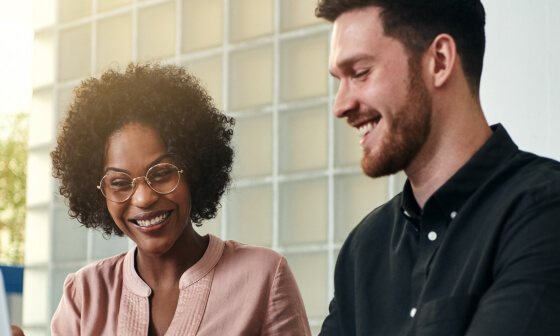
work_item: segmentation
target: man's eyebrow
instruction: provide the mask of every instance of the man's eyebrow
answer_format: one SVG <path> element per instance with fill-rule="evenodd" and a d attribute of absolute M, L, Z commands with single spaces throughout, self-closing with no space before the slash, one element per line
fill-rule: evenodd
<path fill-rule="evenodd" d="M 148 165 L 148 169 L 153 166 L 159 163 L 164 159 L 173 156 L 169 153 L 165 153 L 157 158 Z M 124 169 L 113 167 L 107 167 L 104 172 L 105 175 L 109 170 L 125 173 L 129 175 L 131 174 L 130 171 Z"/>

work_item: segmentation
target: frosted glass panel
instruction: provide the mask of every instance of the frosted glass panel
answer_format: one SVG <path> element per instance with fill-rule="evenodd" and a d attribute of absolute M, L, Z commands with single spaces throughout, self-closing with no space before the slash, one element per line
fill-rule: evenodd
<path fill-rule="evenodd" d="M 349 232 L 371 211 L 384 203 L 388 200 L 388 177 L 372 179 L 362 174 L 342 176 L 336 177 L 335 188 L 335 240 L 342 243 L 346 238 Z"/>
<path fill-rule="evenodd" d="M 41 90 L 37 90 L 33 92 L 29 119 L 29 146 L 34 146 L 49 143 L 54 141 L 54 132 L 55 116 L 53 105 L 53 92 L 52 88 Z"/>
<path fill-rule="evenodd" d="M 231 54 L 230 59 L 229 95 L 230 104 L 229 102 L 230 109 L 238 109 L 254 107 L 270 104 L 272 103 L 273 81 L 273 59 L 271 46 L 266 46 L 256 49 L 251 49 Z"/>
<path fill-rule="evenodd" d="M 214 100 L 218 108 L 222 109 L 222 60 L 221 56 L 214 56 L 188 62 L 184 64 L 188 71 L 198 77 L 206 88 L 211 96 Z"/>
<path fill-rule="evenodd" d="M 317 4 L 317 0 L 280 0 L 280 22 L 281 30 L 285 31 L 322 23 L 326 22 L 315 17 L 314 12 Z"/>
<path fill-rule="evenodd" d="M 345 119 L 341 119 L 335 118 L 334 125 L 335 123 L 335 165 L 338 167 L 355 166 L 360 165 L 361 159 L 363 155 L 361 146 L 360 146 L 358 134 L 356 129 L 348 125 Z"/>
<path fill-rule="evenodd" d="M 132 14 L 126 14 L 98 21 L 97 47 L 96 71 L 99 73 L 111 66 L 116 65 L 112 62 L 116 62 L 123 69 L 132 59 Z"/>
<path fill-rule="evenodd" d="M 270 185 L 252 187 L 238 188 L 230 193 L 228 207 L 228 238 L 255 245 L 268 246 L 272 246 L 272 189 Z"/>
<path fill-rule="evenodd" d="M 230 42 L 236 42 L 242 40 L 258 37 L 271 34 L 273 30 L 274 17 L 273 13 L 274 7 L 274 0 L 230 0 L 229 11 L 230 9 Z"/>
<path fill-rule="evenodd" d="M 83 26 L 74 27 L 61 31 L 59 37 L 58 79 L 61 81 L 71 79 L 83 77 L 90 74 L 91 56 L 91 24 L 81 25 Z"/>
<path fill-rule="evenodd" d="M 272 115 L 264 115 L 256 117 L 242 118 L 237 118 L 234 133 L 234 144 L 236 153 L 236 157 L 234 163 L 234 174 L 235 178 L 242 177 L 268 175 L 272 173 Z"/>
<path fill-rule="evenodd" d="M 91 15 L 92 4 L 92 0 L 59 0 L 58 3 L 59 14 L 58 18 L 60 23 L 62 23 L 86 17 Z"/>
<path fill-rule="evenodd" d="M 313 179 L 286 183 L 282 184 L 280 190 L 280 236 L 282 245 L 293 245 L 304 244 L 325 243 L 327 239 L 327 205 L 328 191 L 326 179 Z"/>
<path fill-rule="evenodd" d="M 51 173 L 51 161 L 49 151 L 30 151 L 28 156 L 27 187 L 26 195 L 27 199 L 27 205 L 30 206 L 49 203 L 50 198 L 52 195 L 51 184 L 52 180 Z"/>
<path fill-rule="evenodd" d="M 48 262 L 50 255 L 50 248 L 51 244 L 50 241 L 51 233 L 49 224 L 50 220 L 49 212 L 47 206 L 44 207 L 28 209 L 26 215 L 25 240 L 25 265 L 34 265 Z"/>
<path fill-rule="evenodd" d="M 73 94 L 74 87 L 72 84 L 71 86 L 59 87 L 57 93 L 57 111 L 58 115 L 56 116 L 60 119 L 66 117 L 66 111 L 74 97 Z M 59 129 L 58 131 L 57 129 L 57 135 L 58 133 Z"/>
<path fill-rule="evenodd" d="M 77 220 L 73 220 L 69 217 L 67 208 L 60 208 L 56 207 L 54 210 L 53 237 L 52 236 L 53 245 L 53 262 L 63 262 L 80 261 L 85 262 L 87 258 L 87 230 L 81 226 Z"/>
<path fill-rule="evenodd" d="M 34 37 L 33 54 L 32 85 L 36 87 L 53 83 L 55 75 L 54 70 L 54 36 L 50 33 L 36 33 Z"/>
<path fill-rule="evenodd" d="M 47 287 L 50 282 L 47 269 L 39 269 L 26 267 L 24 270 L 23 285 L 23 291 L 25 294 L 23 297 L 23 321 L 24 325 L 35 325 L 48 324 L 50 320 L 49 312 L 48 297 L 45 293 L 49 293 L 51 289 Z"/>
<path fill-rule="evenodd" d="M 218 46 L 222 44 L 223 28 L 223 0 L 183 0 L 182 15 L 182 48 L 183 52 L 187 52 L 195 50 Z"/>
<path fill-rule="evenodd" d="M 202 236 L 206 235 L 207 234 L 211 234 L 215 236 L 223 238 L 221 234 L 222 211 L 222 208 L 219 208 L 216 217 L 212 219 L 206 221 L 202 221 L 203 225 L 199 227 L 194 224 L 193 223 L 193 228 L 194 226 L 196 232 L 197 232 Z"/>
<path fill-rule="evenodd" d="M 304 301 L 307 314 L 309 319 L 318 318 L 323 319 L 328 313 L 327 284 L 329 279 L 326 253 L 308 253 L 304 254 L 290 254 L 286 256 L 290 267 L 295 277 Z"/>
<path fill-rule="evenodd" d="M 176 23 L 175 8 L 175 2 L 168 2 L 163 4 L 140 9 L 138 15 L 138 56 L 142 61 L 158 58 L 164 58 L 173 56 L 175 52 L 175 28 Z"/>
<path fill-rule="evenodd" d="M 328 56 L 329 50 L 327 33 L 293 40 L 284 41 L 281 46 L 280 96 L 282 101 L 289 101 L 306 98 L 310 98 L 327 95 L 328 91 Z"/>
<path fill-rule="evenodd" d="M 33 14 L 32 16 L 33 20 L 33 26 L 34 30 L 38 30 L 45 27 L 55 24 L 55 8 L 56 0 L 33 0 L 32 8 Z"/>
<path fill-rule="evenodd" d="M 54 269 L 52 272 L 52 278 L 51 291 L 52 295 L 51 302 L 51 314 L 55 314 L 54 313 L 57 307 L 63 294 L 63 290 L 64 282 L 69 273 L 74 273 L 82 267 L 79 266 L 72 267 L 65 267 L 58 269 Z"/>
<path fill-rule="evenodd" d="M 327 146 L 328 142 L 327 136 L 328 126 L 328 111 L 325 106 L 315 107 L 315 108 L 291 111 L 285 111 L 280 113 L 280 139 L 279 143 L 280 149 L 280 171 L 284 173 L 306 170 L 326 168 L 328 152 Z"/>
<path fill-rule="evenodd" d="M 102 12 L 110 10 L 128 5 L 132 4 L 132 0 L 97 0 L 98 12 Z"/>
<path fill-rule="evenodd" d="M 125 237 L 120 237 L 113 235 L 108 239 L 104 239 L 102 232 L 94 230 L 90 230 L 90 234 L 92 235 L 92 258 L 96 260 L 114 256 L 129 250 L 129 240 Z"/>

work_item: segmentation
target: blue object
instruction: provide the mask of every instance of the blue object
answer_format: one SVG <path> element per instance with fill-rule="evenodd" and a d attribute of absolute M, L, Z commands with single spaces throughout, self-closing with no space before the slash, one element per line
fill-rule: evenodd
<path fill-rule="evenodd" d="M 23 288 L 23 267 L 19 266 L 0 266 L 0 270 L 3 275 L 6 292 L 8 294 L 16 293 L 17 294 L 22 294 Z"/>

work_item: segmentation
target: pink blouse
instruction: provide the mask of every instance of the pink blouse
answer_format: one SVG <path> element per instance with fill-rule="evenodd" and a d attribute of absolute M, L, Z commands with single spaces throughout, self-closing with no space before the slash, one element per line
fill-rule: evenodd
<path fill-rule="evenodd" d="M 228 335 L 311 335 L 302 299 L 295 280 L 284 257 L 270 249 L 242 244 L 235 241 L 224 241 L 210 234 L 209 245 L 203 257 L 183 274 L 180 280 L 180 295 L 174 317 L 165 335 L 207 335 L 211 336 Z M 147 336 L 149 323 L 149 298 L 152 289 L 139 277 L 134 268 L 135 247 L 128 252 L 93 263 L 68 276 L 64 285 L 64 294 L 51 322 L 51 332 L 52 336 L 85 335 L 96 335 Z"/>

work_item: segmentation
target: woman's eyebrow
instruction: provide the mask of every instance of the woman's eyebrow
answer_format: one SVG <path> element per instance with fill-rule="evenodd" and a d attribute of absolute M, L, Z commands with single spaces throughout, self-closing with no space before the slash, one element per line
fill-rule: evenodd
<path fill-rule="evenodd" d="M 157 158 L 148 165 L 147 169 L 159 163 L 164 159 L 173 156 L 169 153 L 165 153 Z M 109 170 L 125 173 L 129 175 L 132 174 L 127 170 L 123 169 L 114 167 L 107 167 L 104 172 L 105 175 Z"/>

